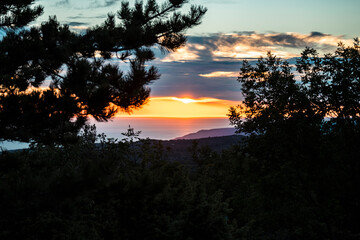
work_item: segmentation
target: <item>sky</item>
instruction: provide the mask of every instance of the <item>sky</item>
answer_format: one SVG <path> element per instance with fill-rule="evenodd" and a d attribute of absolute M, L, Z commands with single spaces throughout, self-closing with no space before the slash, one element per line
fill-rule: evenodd
<path fill-rule="evenodd" d="M 202 5 L 208 9 L 201 25 L 195 27 L 187 32 L 188 41 L 185 46 L 174 53 L 164 55 L 157 51 L 156 60 L 150 63 L 158 68 L 162 76 L 150 86 L 152 90 L 150 100 L 142 109 L 133 111 L 131 117 L 226 117 L 229 106 L 238 104 L 242 99 L 239 84 L 236 80 L 243 60 L 255 61 L 259 56 L 265 56 L 268 51 L 293 63 L 306 46 L 315 48 L 322 54 L 332 52 L 336 49 L 337 44 L 341 41 L 348 45 L 352 43 L 353 38 L 360 36 L 360 29 L 357 25 L 360 21 L 360 0 L 354 0 L 250 0 L 191 0 L 183 9 L 184 13 L 188 10 L 191 4 Z M 49 15 L 56 15 L 60 22 L 68 24 L 75 31 L 81 31 L 96 24 L 101 24 L 109 12 L 115 13 L 120 8 L 121 0 L 41 0 L 37 2 L 45 7 L 45 14 L 38 19 L 37 23 L 46 20 Z M 136 0 L 131 0 L 129 4 L 133 4 Z M 125 112 L 120 115 L 127 116 Z"/>

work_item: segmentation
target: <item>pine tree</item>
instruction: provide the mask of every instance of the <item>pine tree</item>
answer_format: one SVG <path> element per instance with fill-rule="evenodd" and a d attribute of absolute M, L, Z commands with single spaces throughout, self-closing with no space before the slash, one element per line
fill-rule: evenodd
<path fill-rule="evenodd" d="M 130 112 L 146 103 L 150 93 L 147 85 L 160 77 L 158 70 L 153 66 L 147 68 L 145 63 L 154 59 L 153 47 L 158 46 L 163 51 L 174 51 L 185 44 L 186 38 L 184 34 L 186 30 L 199 24 L 206 10 L 203 6 L 191 6 L 189 13 L 185 14 L 178 11 L 187 1 L 183 0 L 169 0 L 160 5 L 154 0 L 148 0 L 146 4 L 137 1 L 132 8 L 128 2 L 123 2 L 117 14 L 110 14 L 103 24 L 91 28 L 82 34 L 71 31 L 68 26 L 59 23 L 55 16 L 37 26 L 28 25 L 43 13 L 43 6 L 32 6 L 35 0 L 6 0 L 0 2 L 0 31 L 4 36 L 0 41 L 0 139 L 5 140 L 35 141 L 47 144 L 68 142 L 72 140 L 90 116 L 99 121 L 107 121 L 120 111 Z M 123 72 L 111 59 L 115 58 L 129 63 L 129 72 Z M 42 88 L 45 80 L 50 80 L 49 88 Z"/>

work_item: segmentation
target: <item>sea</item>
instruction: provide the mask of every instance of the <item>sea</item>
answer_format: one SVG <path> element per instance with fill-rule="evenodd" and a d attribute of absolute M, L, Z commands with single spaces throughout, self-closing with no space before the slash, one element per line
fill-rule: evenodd
<path fill-rule="evenodd" d="M 119 140 L 124 138 L 123 133 L 126 133 L 129 128 L 133 128 L 135 132 L 140 131 L 139 138 L 146 138 L 164 140 L 169 140 L 202 130 L 230 127 L 228 118 L 160 118 L 138 117 L 117 117 L 112 120 L 107 122 L 97 122 L 94 120 L 89 121 L 90 124 L 96 124 L 97 134 L 104 133 L 108 138 L 119 139 Z M 4 141 L 0 143 L 0 151 L 27 148 L 29 144 L 28 143 Z"/>

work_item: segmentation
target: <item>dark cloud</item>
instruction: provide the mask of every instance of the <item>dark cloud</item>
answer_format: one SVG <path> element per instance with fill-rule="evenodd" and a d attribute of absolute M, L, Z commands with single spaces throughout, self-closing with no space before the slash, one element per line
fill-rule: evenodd
<path fill-rule="evenodd" d="M 308 38 L 327 36 L 327 35 L 318 32 L 314 32 L 309 35 L 304 35 L 292 33 L 281 33 L 261 34 L 254 32 L 239 32 L 235 34 L 217 34 L 202 38 L 204 42 L 213 47 L 215 42 L 217 47 L 220 43 L 226 45 L 232 45 L 238 43 L 243 43 L 253 47 L 270 46 L 278 46 L 298 48 L 307 46 L 309 43 Z"/>
<path fill-rule="evenodd" d="M 200 0 L 199 3 L 202 4 L 231 4 L 238 3 L 239 0 Z"/>
<path fill-rule="evenodd" d="M 112 6 L 119 2 L 119 0 L 105 0 L 105 7 L 107 7 Z"/>
<path fill-rule="evenodd" d="M 264 36 L 264 40 L 269 40 L 269 46 L 270 44 L 275 45 L 280 45 L 286 47 L 290 47 L 295 48 L 304 47 L 306 46 L 306 42 L 302 39 L 300 39 L 296 36 L 287 34 L 276 34 L 276 35 L 265 37 L 267 36 Z"/>
<path fill-rule="evenodd" d="M 186 46 L 173 53 L 166 55 L 161 54 L 160 50 L 156 51 L 157 60 L 151 63 L 157 67 L 162 75 L 160 79 L 156 81 L 150 86 L 152 90 L 152 96 L 180 96 L 189 95 L 195 98 L 207 97 L 239 101 L 243 98 L 240 91 L 240 85 L 237 80 L 237 76 L 240 70 L 243 60 L 246 59 L 252 64 L 256 64 L 257 58 L 261 56 L 265 56 L 267 52 L 271 50 L 277 56 L 285 58 L 293 66 L 296 62 L 297 58 L 303 50 L 305 46 L 313 47 L 319 50 L 323 50 L 327 48 L 326 52 L 332 52 L 337 46 L 337 42 L 343 40 L 341 36 L 335 36 L 317 32 L 307 34 L 293 33 L 276 33 L 236 32 L 238 33 L 226 34 L 219 33 L 203 36 L 188 36 L 188 42 Z"/>
<path fill-rule="evenodd" d="M 327 35 L 320 32 L 311 32 L 310 37 L 320 37 L 327 36 Z"/>
<path fill-rule="evenodd" d="M 54 4 L 57 6 L 68 6 L 69 4 L 69 0 L 61 0 L 59 1 L 58 1 Z"/>
<path fill-rule="evenodd" d="M 115 5 L 120 2 L 122 1 L 120 0 L 91 0 L 93 1 L 89 1 L 89 3 L 81 6 L 77 6 L 76 9 L 82 9 L 97 8 L 110 7 Z M 73 4 L 70 3 L 70 0 L 58 0 L 55 4 L 55 6 L 68 7 L 72 6 Z"/>
<path fill-rule="evenodd" d="M 203 36 L 188 36 L 188 44 L 182 49 L 170 55 L 165 57 L 165 61 L 206 61 L 210 60 L 215 61 L 237 61 L 243 59 L 257 59 L 258 57 L 266 55 L 269 50 L 279 57 L 288 58 L 299 56 L 305 47 L 311 47 L 317 49 L 321 54 L 333 51 L 337 46 L 338 42 L 343 41 L 343 36 L 335 36 L 318 32 L 313 32 L 309 34 L 291 33 L 259 33 L 251 31 L 226 34 L 219 33 Z"/>
<path fill-rule="evenodd" d="M 78 14 L 80 15 L 72 16 L 68 17 L 68 19 L 74 19 L 72 20 L 81 19 L 106 19 L 107 17 L 107 15 L 105 14 L 103 14 L 95 16 L 87 17 L 89 16 L 85 16 L 82 14 Z"/>
<path fill-rule="evenodd" d="M 156 81 L 151 85 L 152 91 L 152 96 L 180 96 L 187 93 L 196 98 L 205 97 L 210 97 L 237 101 L 242 100 L 242 96 L 240 92 L 240 84 L 236 81 L 236 76 L 240 69 L 243 60 L 246 59 L 252 64 L 256 63 L 258 57 L 266 55 L 267 51 L 271 51 L 276 55 L 287 59 L 290 64 L 294 65 L 297 58 L 306 46 L 313 47 L 318 50 L 327 52 L 331 52 L 337 47 L 337 43 L 343 40 L 341 36 L 335 36 L 318 32 L 313 32 L 309 34 L 291 33 L 259 33 L 250 31 L 248 32 L 240 32 L 229 34 L 224 34 L 220 33 L 203 36 L 188 36 L 188 42 L 184 48 L 180 49 L 176 52 L 168 55 L 161 55 L 159 50 L 156 54 L 158 60 L 153 63 L 159 70 L 162 75 L 160 79 Z"/>
<path fill-rule="evenodd" d="M 237 31 L 239 32 L 235 32 L 235 34 L 242 35 L 249 35 L 247 36 L 251 35 L 256 34 L 256 31 Z"/>
<path fill-rule="evenodd" d="M 84 18 L 83 14 L 80 14 L 76 16 L 71 16 L 67 18 L 71 19 L 80 19 Z"/>
<path fill-rule="evenodd" d="M 72 26 L 87 26 L 88 24 L 89 23 L 81 22 L 68 22 L 67 25 Z"/>

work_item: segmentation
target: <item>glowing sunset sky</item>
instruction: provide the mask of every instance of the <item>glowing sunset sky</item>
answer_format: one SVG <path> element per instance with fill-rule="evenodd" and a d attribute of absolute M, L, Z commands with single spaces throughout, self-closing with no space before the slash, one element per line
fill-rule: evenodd
<path fill-rule="evenodd" d="M 192 0 L 182 10 L 186 11 L 191 4 L 199 4 L 209 8 L 202 24 L 188 31 L 188 42 L 186 46 L 176 52 L 165 55 L 156 50 L 157 59 L 150 63 L 158 67 L 162 76 L 150 86 L 152 90 L 149 102 L 142 109 L 133 111 L 132 117 L 225 117 L 229 106 L 237 104 L 243 99 L 239 90 L 240 86 L 236 79 L 243 59 L 247 59 L 251 62 L 270 51 L 280 57 L 288 59 L 290 63 L 295 63 L 295 59 L 306 46 L 314 47 L 321 53 L 333 52 L 340 40 L 349 45 L 354 37 L 360 36 L 360 29 L 357 25 L 360 21 L 360 0 L 301 0 L 271 0 Z M 46 20 L 49 15 L 56 15 L 60 22 L 68 24 L 74 31 L 82 31 L 92 25 L 102 23 L 105 19 L 108 12 L 115 12 L 120 8 L 121 0 L 42 0 L 37 2 L 45 7 L 45 13 L 38 21 Z M 184 97 L 192 100 L 181 101 Z M 131 0 L 129 4 L 133 4 L 136 0 Z M 128 116 L 124 113 L 120 116 Z"/>
<path fill-rule="evenodd" d="M 183 98 L 175 97 L 151 97 L 148 104 L 144 105 L 140 110 L 134 110 L 132 114 L 130 115 L 123 113 L 118 114 L 118 116 L 125 117 L 155 117 L 178 118 L 205 118 L 203 117 L 214 118 L 225 117 L 227 113 L 229 106 L 237 104 L 237 102 L 233 101 L 219 99 L 209 98 L 205 98 L 195 99 L 187 97 Z"/>

